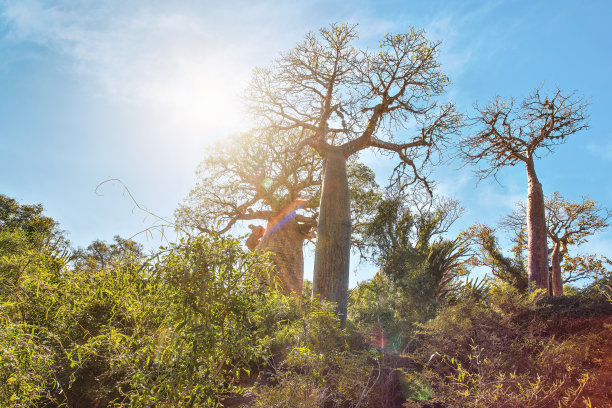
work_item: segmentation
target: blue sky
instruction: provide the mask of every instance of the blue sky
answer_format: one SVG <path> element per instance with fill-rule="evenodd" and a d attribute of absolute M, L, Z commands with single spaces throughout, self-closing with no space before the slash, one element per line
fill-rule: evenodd
<path fill-rule="evenodd" d="M 572 200 L 585 194 L 612 209 L 612 131 L 609 125 L 612 89 L 612 34 L 609 28 L 612 4 L 607 1 L 320 1 L 305 2 L 271 1 L 56 1 L 21 0 L 0 2 L 0 192 L 26 203 L 42 203 L 51 217 L 59 221 L 75 245 L 84 246 L 95 239 L 110 240 L 115 233 L 128 238 L 154 222 L 136 209 L 117 184 L 105 184 L 99 196 L 93 193 L 99 183 L 109 178 L 120 178 L 140 202 L 157 214 L 169 216 L 195 183 L 195 170 L 210 143 L 249 126 L 239 98 L 254 67 L 268 65 L 273 58 L 302 39 L 306 32 L 336 22 L 359 23 L 360 45 L 374 47 L 386 32 L 405 32 L 410 25 L 425 29 L 429 38 L 442 41 L 441 61 L 452 82 L 447 96 L 461 111 L 470 113 L 474 102 L 484 103 L 494 95 L 523 97 L 545 80 L 545 86 L 577 91 L 590 99 L 590 127 L 535 164 L 546 194 L 556 190 Z M 459 168 L 457 163 L 435 169 L 440 192 L 458 198 L 467 209 L 456 230 L 478 222 L 494 223 L 527 193 L 524 168 L 509 168 L 500 172 L 500 184 L 485 181 L 477 184 L 470 168 Z M 584 250 L 612 256 L 612 232 L 594 237 Z M 383 179 L 389 168 L 373 154 L 363 157 Z M 351 282 L 371 276 L 372 268 L 364 268 Z M 158 246 L 161 241 L 140 236 L 147 247 Z"/>

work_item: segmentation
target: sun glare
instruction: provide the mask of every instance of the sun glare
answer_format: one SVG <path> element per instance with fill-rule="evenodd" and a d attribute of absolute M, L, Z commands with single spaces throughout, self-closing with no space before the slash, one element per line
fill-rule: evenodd
<path fill-rule="evenodd" d="M 214 139 L 222 137 L 241 128 L 245 124 L 240 114 L 241 108 L 238 96 L 243 84 L 246 80 L 236 67 L 227 66 L 221 62 L 212 67 L 205 68 L 203 63 L 195 58 L 191 60 L 185 60 L 177 67 L 161 70 L 151 82 L 143 83 L 140 88 L 143 97 L 151 103 L 151 107 L 159 113 L 158 120 L 163 121 L 165 125 L 176 129 L 185 134 L 200 138 Z"/>

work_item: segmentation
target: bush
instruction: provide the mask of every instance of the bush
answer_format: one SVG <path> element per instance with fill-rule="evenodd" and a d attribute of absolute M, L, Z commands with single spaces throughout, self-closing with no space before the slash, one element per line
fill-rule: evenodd
<path fill-rule="evenodd" d="M 54 271 L 42 262 L 29 262 L 25 259 L 44 259 L 45 252 L 4 253 L 0 267 L 3 272 L 1 307 L 0 341 L 4 346 L 0 362 L 0 373 L 6 385 L 0 388 L 2 401 L 17 401 L 24 406 L 64 403 L 75 406 L 143 406 L 154 404 L 161 406 L 181 406 L 185 405 L 216 406 L 228 391 L 238 391 L 237 380 L 242 370 L 248 370 L 250 361 L 262 359 L 261 348 L 253 331 L 253 313 L 268 291 L 271 270 L 267 258 L 242 251 L 237 241 L 230 238 L 208 237 L 190 239 L 162 250 L 157 256 L 146 262 L 129 254 L 117 257 L 110 266 L 100 269 Z"/>
<path fill-rule="evenodd" d="M 75 349 L 71 355 L 74 364 L 83 371 L 91 372 L 93 365 L 104 364 L 103 376 L 115 387 L 116 397 L 114 405 L 137 406 L 157 405 L 164 406 L 216 406 L 226 393 L 239 391 L 237 382 L 241 372 L 248 369 L 251 361 L 262 358 L 257 340 L 252 329 L 252 315 L 258 303 L 265 297 L 270 279 L 270 261 L 253 253 L 243 253 L 237 241 L 229 238 L 209 237 L 191 239 L 166 249 L 151 266 L 142 268 L 138 279 L 127 286 L 135 289 L 126 303 L 126 290 L 117 288 L 108 292 L 122 296 L 122 308 L 112 308 L 116 317 L 120 309 L 126 315 L 102 326 L 100 333 Z M 131 270 L 129 276 L 138 276 L 137 271 Z"/>
<path fill-rule="evenodd" d="M 31 407 L 41 400 L 54 401 L 51 394 L 59 385 L 54 375 L 55 356 L 53 352 L 54 344 L 49 344 L 50 334 L 46 333 L 41 334 L 37 327 L 25 324 L 4 323 L 0 327 L 0 406 L 7 407 Z"/>
<path fill-rule="evenodd" d="M 368 399 L 375 383 L 379 365 L 379 356 L 377 351 L 365 347 L 355 336 L 340 329 L 340 322 L 335 314 L 333 305 L 316 299 L 288 297 L 275 293 L 259 308 L 257 325 L 261 343 L 268 351 L 267 365 L 262 368 L 258 381 L 253 387 L 254 407 L 361 407 L 370 406 Z"/>
<path fill-rule="evenodd" d="M 491 289 L 488 303 L 468 299 L 446 308 L 434 319 L 423 325 L 418 340 L 419 347 L 411 354 L 423 367 L 422 373 L 433 390 L 433 397 L 427 404 L 436 403 L 451 407 L 498 407 L 507 406 L 538 407 L 567 406 L 576 401 L 588 401 L 588 386 L 606 369 L 602 365 L 611 345 L 611 329 L 601 320 L 591 321 L 571 331 L 576 319 L 590 319 L 590 306 L 586 305 L 582 316 L 569 317 L 557 311 L 552 313 L 546 301 L 536 301 L 536 296 L 522 296 L 508 286 L 497 286 Z M 424 406 L 421 402 L 413 401 L 408 406 Z"/>
<path fill-rule="evenodd" d="M 348 314 L 348 326 L 351 330 L 361 333 L 368 344 L 380 350 L 385 350 L 395 353 L 400 353 L 404 348 L 414 332 L 417 323 L 424 318 L 413 306 L 414 301 L 406 296 L 401 288 L 394 284 L 392 280 L 384 275 L 378 273 L 372 280 L 362 283 L 350 292 Z"/>

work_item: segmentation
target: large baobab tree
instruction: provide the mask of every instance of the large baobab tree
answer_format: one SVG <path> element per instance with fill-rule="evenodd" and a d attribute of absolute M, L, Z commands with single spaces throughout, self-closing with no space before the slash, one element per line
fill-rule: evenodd
<path fill-rule="evenodd" d="M 226 233 L 239 221 L 264 221 L 267 226 L 251 225 L 252 233 L 246 243 L 250 250 L 270 251 L 278 273 L 279 282 L 283 292 L 301 294 L 304 268 L 303 255 L 303 245 L 316 225 L 316 210 L 318 206 L 322 164 L 320 159 L 313 153 L 294 154 L 287 147 L 294 145 L 295 133 L 287 132 L 257 131 L 253 130 L 217 144 L 198 168 L 198 183 L 176 212 L 177 223 L 184 227 L 190 227 L 200 232 Z"/>
<path fill-rule="evenodd" d="M 586 102 L 574 93 L 566 94 L 557 89 L 551 96 L 543 95 L 540 89 L 536 89 L 517 106 L 513 99 L 505 100 L 497 97 L 483 108 L 475 106 L 479 114 L 475 119 L 476 133 L 463 139 L 460 145 L 463 156 L 468 162 L 475 163 L 485 162 L 486 164 L 479 172 L 481 179 L 496 174 L 499 170 L 507 166 L 513 166 L 520 163 L 525 165 L 528 185 L 526 210 L 528 245 L 528 270 L 530 290 L 548 288 L 548 264 L 547 233 L 543 189 L 535 170 L 534 160 L 543 152 L 552 151 L 553 147 L 564 142 L 567 137 L 587 127 Z"/>
<path fill-rule="evenodd" d="M 459 119 L 452 104 L 439 104 L 435 98 L 442 93 L 449 81 L 443 73 L 437 60 L 439 44 L 427 40 L 422 31 L 411 29 L 405 34 L 385 36 L 377 50 L 360 49 L 354 45 L 357 35 L 356 27 L 349 25 L 334 25 L 309 34 L 294 48 L 284 53 L 268 68 L 255 69 L 247 97 L 253 113 L 267 128 L 298 131 L 302 137 L 295 149 L 305 153 L 312 149 L 324 159 L 324 172 L 315 256 L 313 294 L 337 303 L 337 311 L 342 321 L 346 318 L 351 234 L 351 212 L 346 167 L 346 160 L 364 149 L 373 148 L 385 154 L 397 155 L 399 163 L 393 172 L 396 182 L 408 175 L 412 181 L 427 183 L 423 169 L 435 156 L 435 152 L 447 135 L 457 131 Z"/>
<path fill-rule="evenodd" d="M 612 215 L 610 211 L 597 204 L 594 200 L 584 197 L 578 203 L 565 199 L 559 192 L 555 192 L 550 195 L 546 196 L 544 200 L 548 238 L 553 246 L 550 250 L 550 295 L 560 297 L 563 293 L 563 283 L 569 280 L 575 280 L 576 276 L 564 280 L 562 276 L 562 262 L 567 255 L 569 247 L 576 247 L 586 242 L 588 237 L 608 227 L 608 221 Z M 526 209 L 524 203 L 519 202 L 515 211 L 502 219 L 503 226 L 518 233 L 526 228 Z M 570 264 L 580 265 L 579 256 L 570 259 Z M 591 255 L 584 259 L 594 259 Z"/>
<path fill-rule="evenodd" d="M 254 225 L 249 225 L 252 231 L 245 245 L 251 250 L 270 251 L 278 274 L 278 281 L 283 292 L 301 294 L 304 270 L 303 247 L 306 239 L 313 239 L 320 196 L 322 161 L 314 151 L 296 152 L 293 148 L 297 138 L 296 133 L 253 130 L 223 141 L 214 146 L 198 169 L 198 182 L 185 201 L 176 212 L 177 224 L 184 229 L 205 233 L 225 233 L 238 223 L 252 221 Z M 351 187 L 351 199 L 358 211 L 354 212 L 354 231 L 359 232 L 363 222 L 373 210 L 377 196 L 373 173 L 368 167 L 353 160 L 349 165 L 349 183 Z M 263 221 L 264 225 L 257 225 L 257 221 Z M 353 242 L 353 246 L 359 246 L 360 242 Z"/>

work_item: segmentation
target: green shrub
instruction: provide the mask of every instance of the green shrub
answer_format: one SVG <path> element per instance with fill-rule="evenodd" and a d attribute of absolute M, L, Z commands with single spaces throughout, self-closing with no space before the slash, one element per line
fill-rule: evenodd
<path fill-rule="evenodd" d="M 386 350 L 396 353 L 401 352 L 413 334 L 417 323 L 421 321 L 422 317 L 418 310 L 413 309 L 413 299 L 407 297 L 401 288 L 385 275 L 378 274 L 371 280 L 363 283 L 350 291 L 348 314 L 348 327 L 355 332 L 361 333 L 366 343 L 381 350 Z"/>
<path fill-rule="evenodd" d="M 340 323 L 331 304 L 305 296 L 299 297 L 287 297 L 275 292 L 263 302 L 258 310 L 256 324 L 261 345 L 268 351 L 268 358 L 252 391 L 254 395 L 254 407 L 338 407 L 342 406 L 361 407 L 368 406 L 368 397 L 376 381 L 379 361 L 378 352 L 367 348 L 354 335 L 340 329 Z"/>
<path fill-rule="evenodd" d="M 18 243 L 10 247 L 24 250 L 3 251 L 0 266 L 2 273 L 0 343 L 13 346 L 3 348 L 0 373 L 7 385 L 0 389 L 2 401 L 19 401 L 24 406 L 63 403 L 75 406 L 144 406 L 154 404 L 161 406 L 216 406 L 226 393 L 238 391 L 237 380 L 242 370 L 248 370 L 251 361 L 262 359 L 262 349 L 253 330 L 253 313 L 269 291 L 271 268 L 267 258 L 242 251 L 236 240 L 221 237 L 192 238 L 164 249 L 148 262 L 129 253 L 116 256 L 112 263 L 101 269 L 53 269 L 45 262 L 46 251 L 26 249 Z"/>
<path fill-rule="evenodd" d="M 113 307 L 113 316 L 121 318 L 101 327 L 101 332 L 71 352 L 73 364 L 82 371 L 89 371 L 103 363 L 103 376 L 115 387 L 116 397 L 114 404 L 124 406 L 216 406 L 226 393 L 238 391 L 237 382 L 241 372 L 248 369 L 251 361 L 262 358 L 257 340 L 253 331 L 252 314 L 260 300 L 265 297 L 271 271 L 267 259 L 253 253 L 244 253 L 236 240 L 222 237 L 193 238 L 169 248 L 149 267 L 141 268 L 141 275 L 130 285 L 119 279 L 123 290 L 118 287 L 109 291 L 109 296 L 121 295 L 121 306 Z M 126 293 L 125 286 L 135 288 L 132 293 Z M 137 275 L 137 271 L 131 270 L 130 276 Z"/>
<path fill-rule="evenodd" d="M 29 407 L 37 405 L 41 400 L 54 401 L 50 393 L 59 386 L 54 374 L 55 357 L 53 352 L 54 344 L 49 344 L 51 337 L 48 333 L 41 333 L 37 327 L 24 324 L 5 323 L 0 326 L 0 407 Z"/>

